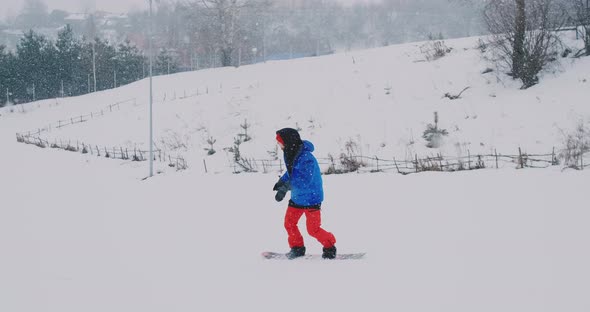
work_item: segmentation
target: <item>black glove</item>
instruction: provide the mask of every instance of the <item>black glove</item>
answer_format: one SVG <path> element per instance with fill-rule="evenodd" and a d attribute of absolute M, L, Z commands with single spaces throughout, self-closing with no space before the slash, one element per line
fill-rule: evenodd
<path fill-rule="evenodd" d="M 279 202 L 283 200 L 286 195 L 286 194 L 290 189 L 290 184 L 281 180 L 280 180 L 273 186 L 273 191 L 277 191 L 276 195 L 275 196 L 275 200 Z"/>
<path fill-rule="evenodd" d="M 283 182 L 280 178 L 278 181 L 278 183 L 277 181 L 273 187 L 273 191 L 275 191 L 280 190 L 278 189 L 286 184 L 286 182 Z"/>

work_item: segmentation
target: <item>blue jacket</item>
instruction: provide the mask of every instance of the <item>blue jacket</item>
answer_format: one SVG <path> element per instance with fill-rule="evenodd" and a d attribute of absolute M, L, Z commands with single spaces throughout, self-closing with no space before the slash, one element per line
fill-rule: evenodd
<path fill-rule="evenodd" d="M 287 171 L 280 180 L 290 185 L 291 195 L 291 201 L 298 206 L 304 207 L 320 205 L 324 198 L 321 173 L 318 162 L 312 154 L 314 150 L 314 146 L 311 142 L 304 140 L 299 154 L 295 157 L 291 174 Z"/>

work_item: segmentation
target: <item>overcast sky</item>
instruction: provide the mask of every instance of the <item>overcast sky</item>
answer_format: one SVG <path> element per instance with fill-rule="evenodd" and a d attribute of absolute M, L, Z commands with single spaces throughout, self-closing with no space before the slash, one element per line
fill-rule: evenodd
<path fill-rule="evenodd" d="M 149 0 L 46 0 L 42 1 L 48 6 L 49 11 L 56 9 L 60 9 L 72 12 L 86 12 L 98 10 L 113 12 L 126 12 L 133 9 L 146 8 L 149 4 Z M 4 18 L 8 16 L 15 16 L 20 12 L 26 0 L 2 0 L 2 5 L 0 5 L 0 18 Z M 374 2 L 379 0 L 335 0 L 345 4 L 349 4 L 359 2 Z M 166 1 L 170 2 L 172 0 L 154 0 L 154 4 L 157 1 Z"/>

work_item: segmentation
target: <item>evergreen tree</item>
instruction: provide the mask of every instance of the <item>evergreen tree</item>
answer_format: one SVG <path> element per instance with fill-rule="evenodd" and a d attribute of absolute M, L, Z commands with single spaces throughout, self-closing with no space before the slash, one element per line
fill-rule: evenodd
<path fill-rule="evenodd" d="M 7 98 L 6 97 L 6 92 L 13 92 L 14 88 L 15 81 L 13 73 L 14 68 L 15 58 L 13 54 L 6 50 L 6 46 L 0 45 L 0 106 L 6 105 Z M 12 102 L 12 99 L 9 100 Z"/>
<path fill-rule="evenodd" d="M 117 86 L 128 84 L 143 78 L 143 66 L 145 59 L 137 48 L 130 43 L 131 42 L 127 40 L 118 46 L 115 68 L 117 80 Z"/>
<path fill-rule="evenodd" d="M 115 65 L 117 57 L 115 47 L 109 44 L 106 40 L 102 40 L 96 37 L 95 42 L 96 72 L 97 86 L 97 90 L 104 90 L 113 88 L 114 86 Z"/>
<path fill-rule="evenodd" d="M 85 76 L 80 74 L 82 62 L 81 64 L 82 47 L 79 41 L 75 39 L 73 31 L 70 25 L 66 25 L 66 27 L 58 33 L 58 37 L 56 43 L 56 60 L 58 71 L 57 75 L 60 85 L 60 96 L 61 94 L 61 85 L 63 82 L 63 95 L 66 96 L 78 95 L 85 92 L 86 81 Z"/>
<path fill-rule="evenodd" d="M 17 47 L 17 66 L 18 70 L 15 74 L 16 82 L 15 89 L 15 93 L 18 97 L 27 101 L 52 97 L 56 96 L 58 93 L 56 62 L 55 58 L 56 50 L 53 44 L 43 36 L 35 33 L 31 30 L 22 37 Z"/>
<path fill-rule="evenodd" d="M 178 60 L 175 56 L 174 52 L 168 49 L 162 49 L 157 57 L 155 64 L 155 75 L 163 75 L 175 73 L 179 71 L 179 67 Z"/>

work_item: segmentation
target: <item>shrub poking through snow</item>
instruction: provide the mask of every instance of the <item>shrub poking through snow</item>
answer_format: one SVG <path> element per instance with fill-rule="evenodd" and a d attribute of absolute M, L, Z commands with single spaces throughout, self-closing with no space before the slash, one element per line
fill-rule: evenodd
<path fill-rule="evenodd" d="M 445 56 L 451 52 L 451 48 L 447 47 L 443 39 L 442 33 L 437 36 L 431 34 L 427 37 L 429 37 L 429 41 L 420 47 L 421 52 L 425 57 L 427 61 L 434 61 Z"/>
<path fill-rule="evenodd" d="M 427 148 L 437 148 L 442 145 L 443 137 L 448 135 L 448 131 L 445 129 L 438 129 L 438 113 L 434 111 L 434 125 L 428 124 L 426 129 L 423 134 L 423 138 L 427 141 Z"/>
<path fill-rule="evenodd" d="M 244 131 L 244 133 L 241 133 L 237 135 L 241 138 L 242 142 L 247 142 L 252 139 L 251 138 L 248 133 L 248 129 L 250 128 L 251 124 L 248 123 L 246 119 L 243 124 L 240 125 L 240 126 Z"/>
<path fill-rule="evenodd" d="M 357 171 L 360 167 L 364 166 L 358 155 L 358 145 L 351 139 L 345 143 L 346 153 L 341 153 L 340 158 L 340 162 L 342 166 L 342 172 L 352 172 Z"/>
<path fill-rule="evenodd" d="M 215 148 L 214 150 L 214 145 L 216 142 L 216 138 L 215 140 L 212 136 L 207 139 L 207 143 L 209 144 L 209 148 L 204 149 L 207 150 L 207 155 L 212 155 L 216 153 Z"/>
<path fill-rule="evenodd" d="M 590 152 L 590 128 L 581 120 L 574 131 L 570 133 L 564 134 L 564 138 L 563 147 L 559 156 L 563 161 L 565 167 L 577 169 L 583 169 L 584 165 L 583 155 Z"/>
<path fill-rule="evenodd" d="M 242 138 L 244 136 L 237 135 L 239 136 L 234 138 L 234 146 L 225 149 L 233 155 L 233 160 L 236 166 L 234 169 L 234 173 L 245 172 L 254 172 L 256 171 L 255 167 L 255 163 L 248 159 L 242 157 L 240 150 L 240 145 L 243 143 Z"/>

